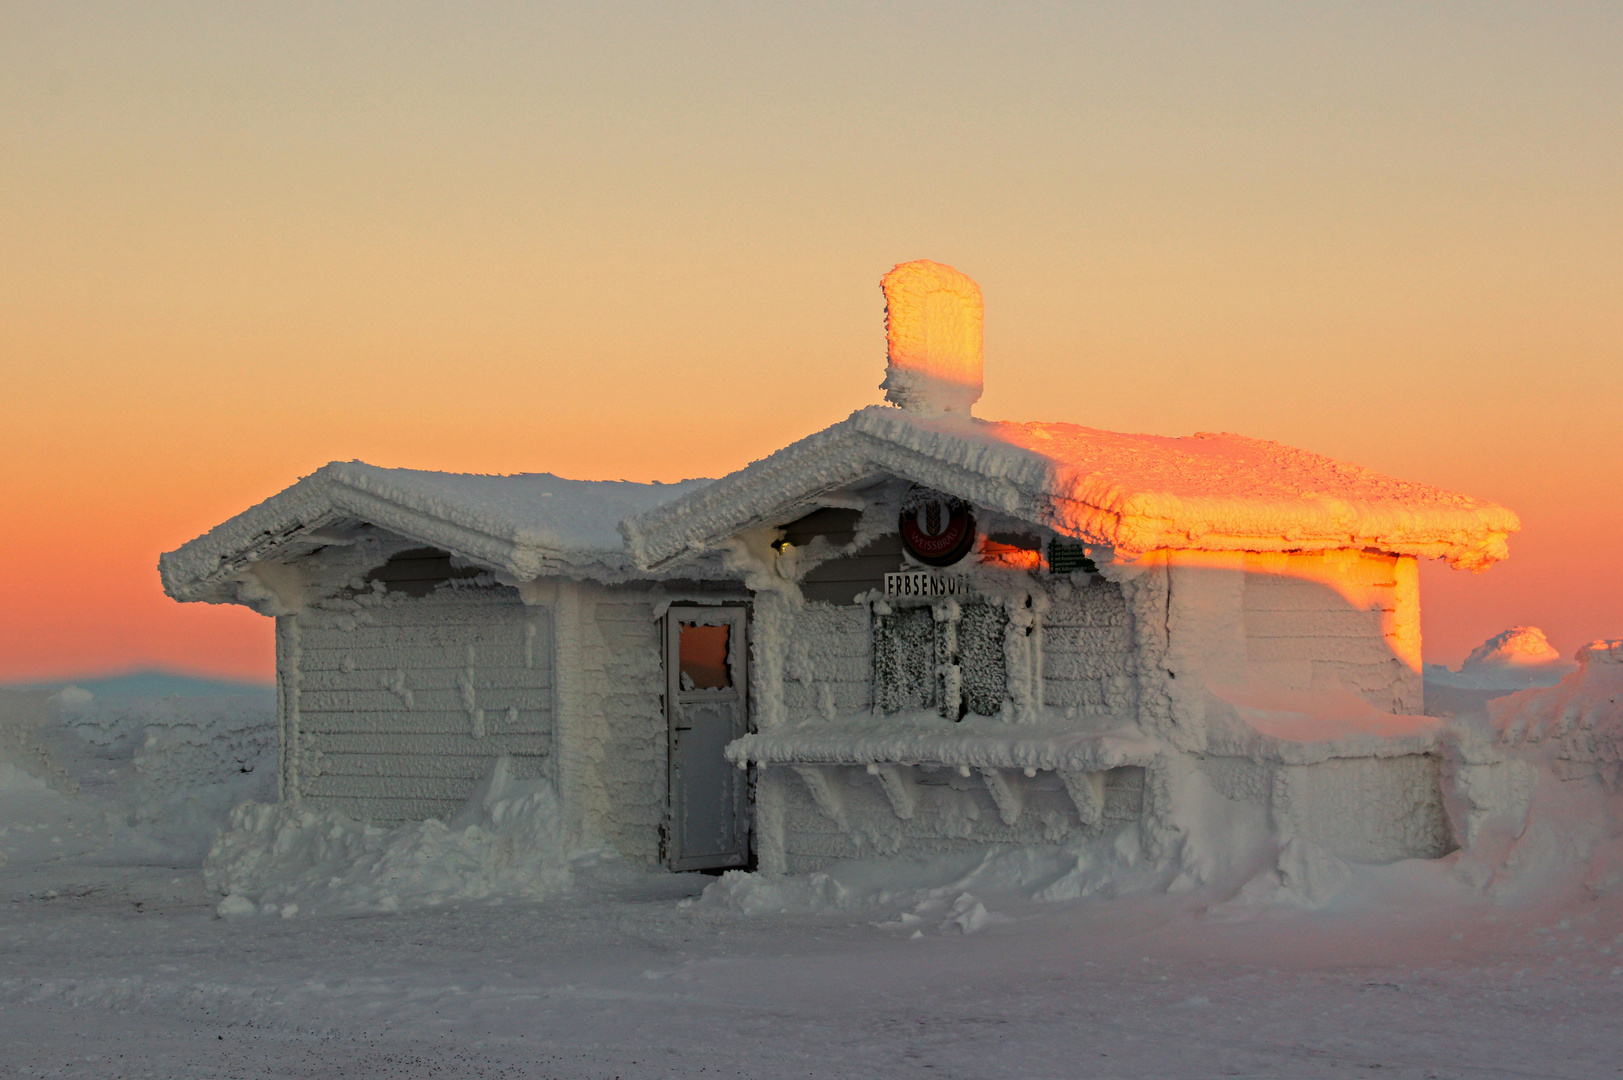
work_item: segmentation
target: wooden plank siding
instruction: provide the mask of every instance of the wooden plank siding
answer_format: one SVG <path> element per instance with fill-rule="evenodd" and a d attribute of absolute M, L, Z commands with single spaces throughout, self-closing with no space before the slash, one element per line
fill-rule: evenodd
<path fill-rule="evenodd" d="M 482 572 L 473 567 L 453 567 L 451 553 L 436 548 L 419 548 L 398 553 L 390 558 L 384 565 L 369 572 L 364 579 L 367 583 L 380 582 L 384 584 L 386 592 L 420 598 L 428 595 L 441 585 L 449 581 L 475 578 Z"/>
<path fill-rule="evenodd" d="M 868 590 L 883 588 L 883 574 L 903 569 L 902 547 L 899 535 L 892 533 L 877 538 L 850 555 L 820 563 L 807 572 L 800 582 L 801 591 L 806 600 L 841 605 L 851 605 L 857 595 Z M 797 547 L 807 547 L 820 537 L 836 549 L 848 546 L 854 541 L 860 516 L 857 510 L 825 508 L 807 515 L 783 527 L 786 541 Z"/>
<path fill-rule="evenodd" d="M 423 734 L 465 735 L 470 725 L 468 714 L 463 710 L 432 712 L 397 710 L 382 712 L 304 713 L 301 728 L 307 734 L 371 734 L 383 737 Z M 509 734 L 546 734 L 552 732 L 553 724 L 551 710 L 517 710 L 513 713 L 487 709 L 485 716 L 487 732 Z"/>
<path fill-rule="evenodd" d="M 791 720 L 799 721 L 811 719 L 866 714 L 871 710 L 873 671 L 872 646 L 869 612 L 865 606 L 841 605 L 813 601 L 796 612 L 783 688 L 785 708 Z"/>
<path fill-rule="evenodd" d="M 1419 711 L 1423 705 L 1419 672 L 1408 669 L 1387 634 L 1388 624 L 1398 604 L 1395 557 L 1365 554 L 1354 563 L 1324 555 L 1248 556 L 1243 596 L 1246 663 L 1253 678 L 1297 689 L 1338 687 L 1354 691 L 1377 708 L 1396 713 Z"/>
<path fill-rule="evenodd" d="M 1080 715 L 1134 712 L 1137 703 L 1131 618 L 1119 585 L 1094 578 L 1088 585 L 1074 588 L 1068 597 L 1055 598 L 1043 618 L 1042 659 L 1044 704 L 1048 706 L 1075 710 Z"/>
<path fill-rule="evenodd" d="M 605 811 L 600 827 L 624 857 L 652 865 L 659 859 L 659 838 L 666 797 L 667 729 L 663 705 L 664 688 L 661 621 L 655 618 L 651 602 L 602 597 L 593 606 L 594 624 L 600 646 L 603 677 L 602 780 Z"/>
<path fill-rule="evenodd" d="M 299 661 L 299 793 L 313 809 L 334 809 L 381 824 L 453 814 L 499 754 L 511 754 L 519 775 L 538 775 L 552 754 L 554 722 L 551 612 L 522 604 L 514 589 L 464 586 L 418 594 L 392 588 L 381 605 L 352 613 L 317 612 L 302 616 Z M 445 569 L 426 556 L 412 565 L 395 567 L 387 581 L 422 580 L 398 575 Z"/>

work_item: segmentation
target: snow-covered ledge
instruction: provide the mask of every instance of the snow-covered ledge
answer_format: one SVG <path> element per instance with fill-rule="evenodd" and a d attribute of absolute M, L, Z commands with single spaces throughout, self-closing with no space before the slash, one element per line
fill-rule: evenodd
<path fill-rule="evenodd" d="M 1337 758 L 1365 757 L 1386 758 L 1437 752 L 1448 722 L 1427 716 L 1389 714 L 1373 707 L 1357 695 L 1345 690 L 1293 690 L 1252 685 L 1212 683 L 1207 688 L 1208 754 L 1295 765 L 1313 764 Z"/>
<path fill-rule="evenodd" d="M 736 765 L 933 765 L 972 769 L 1018 769 L 1024 771 L 1098 772 L 1124 766 L 1147 766 L 1165 747 L 1127 720 L 1105 716 L 1055 723 L 1015 724 L 976 717 L 953 723 L 929 712 L 882 717 L 803 722 L 745 736 L 726 747 L 726 757 Z"/>

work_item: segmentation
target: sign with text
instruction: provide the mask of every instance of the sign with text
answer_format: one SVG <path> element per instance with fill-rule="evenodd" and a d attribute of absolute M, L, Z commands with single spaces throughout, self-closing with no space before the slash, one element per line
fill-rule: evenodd
<path fill-rule="evenodd" d="M 955 575 L 942 575 L 921 571 L 885 573 L 885 597 L 942 597 L 966 595 L 970 590 L 967 582 L 963 577 Z"/>

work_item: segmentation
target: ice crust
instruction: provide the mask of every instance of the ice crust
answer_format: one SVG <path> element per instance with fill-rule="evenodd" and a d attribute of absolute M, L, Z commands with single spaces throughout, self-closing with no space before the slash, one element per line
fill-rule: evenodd
<path fill-rule="evenodd" d="M 1400 554 L 1445 558 L 1457 566 L 1480 570 L 1507 556 L 1506 537 L 1520 527 L 1514 512 L 1490 502 L 1389 476 L 1292 447 L 1237 435 L 1204 433 L 1183 437 L 1112 433 L 1070 424 L 993 422 L 877 406 L 857 411 L 847 419 L 692 493 L 629 518 L 621 527 L 640 565 L 653 565 L 689 549 L 706 550 L 755 522 L 767 520 L 801 503 L 807 496 L 886 471 L 1129 557 L 1164 549 L 1267 552 L 1368 548 Z"/>
<path fill-rule="evenodd" d="M 690 480 L 672 484 L 568 480 L 548 473 L 501 476 L 383 468 L 356 461 L 332 463 L 161 558 L 159 568 L 166 591 L 178 600 L 233 600 L 231 576 L 292 538 L 346 520 L 358 520 L 456 553 L 522 580 L 533 580 L 549 565 L 614 572 L 627 570 L 624 541 L 617 528 L 621 519 L 708 484 L 709 480 Z"/>

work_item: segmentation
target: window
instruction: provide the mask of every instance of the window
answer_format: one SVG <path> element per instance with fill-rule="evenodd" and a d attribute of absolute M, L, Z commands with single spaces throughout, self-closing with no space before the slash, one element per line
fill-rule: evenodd
<path fill-rule="evenodd" d="M 874 659 L 875 699 L 884 713 L 929 709 L 938 705 L 937 681 L 937 632 L 932 608 L 923 606 L 898 609 L 890 614 L 877 615 L 875 620 Z"/>
<path fill-rule="evenodd" d="M 718 690 L 730 688 L 732 683 L 727 661 L 731 628 L 727 625 L 708 625 L 683 622 L 680 626 L 679 651 L 680 690 Z"/>
<path fill-rule="evenodd" d="M 875 614 L 873 646 L 874 703 L 885 714 L 935 709 L 943 717 L 957 720 L 969 713 L 994 717 L 1002 712 L 1008 687 L 1004 645 L 1009 616 L 1002 606 L 976 600 L 960 604 L 950 601 L 938 605 L 902 607 Z"/>
<path fill-rule="evenodd" d="M 957 628 L 958 664 L 960 671 L 965 711 L 979 715 L 992 716 L 1000 713 L 1006 696 L 1007 672 L 1004 644 L 1009 617 L 1003 607 L 980 603 L 962 604 L 962 614 Z"/>

